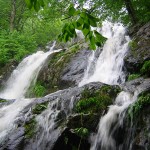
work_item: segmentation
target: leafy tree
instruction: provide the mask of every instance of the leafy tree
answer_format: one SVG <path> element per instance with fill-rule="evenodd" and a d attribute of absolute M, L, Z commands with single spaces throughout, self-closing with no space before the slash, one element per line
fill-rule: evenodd
<path fill-rule="evenodd" d="M 59 35 L 59 39 L 65 42 L 76 36 L 75 28 L 82 31 L 84 35 L 86 40 L 90 42 L 90 45 L 91 49 L 95 49 L 97 45 L 98 46 L 102 46 L 101 45 L 105 40 L 97 31 L 93 31 L 91 27 L 97 27 L 98 23 L 99 22 L 106 19 L 110 19 L 114 21 L 118 20 L 126 24 L 134 24 L 138 22 L 147 22 L 150 18 L 149 16 L 150 12 L 149 10 L 150 2 L 146 2 L 146 0 L 89 0 L 91 1 L 85 0 L 72 0 L 68 1 L 69 2 L 70 6 L 66 5 L 63 9 L 68 11 L 63 11 L 62 15 L 65 19 L 62 20 L 68 20 L 69 23 L 66 23 L 62 30 L 62 34 Z M 44 6 L 44 0 L 26 0 L 29 8 L 33 8 L 37 11 L 41 9 L 40 8 Z M 57 1 L 49 0 L 49 4 L 53 6 L 56 5 L 60 5 L 63 0 L 61 2 Z M 83 7 L 86 2 L 88 3 L 88 7 L 89 8 L 85 9 Z M 40 7 L 35 7 L 38 5 Z M 144 15 L 144 20 L 143 18 Z M 96 19 L 99 18 L 101 19 Z"/>

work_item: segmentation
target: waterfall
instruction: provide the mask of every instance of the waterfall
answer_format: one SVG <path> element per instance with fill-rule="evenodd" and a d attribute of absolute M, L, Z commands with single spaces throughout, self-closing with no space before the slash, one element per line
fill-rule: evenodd
<path fill-rule="evenodd" d="M 100 30 L 101 34 L 105 37 L 107 38 L 107 40 L 103 47 L 103 49 L 99 56 L 99 57 L 95 65 L 96 66 L 91 65 L 92 61 L 95 61 L 95 57 L 94 59 L 93 54 L 92 55 L 89 59 L 89 64 L 87 68 L 87 71 L 85 71 L 85 74 L 82 80 L 79 84 L 79 86 L 82 86 L 88 83 L 93 82 L 99 82 L 97 81 L 111 85 L 116 85 L 124 82 L 125 80 L 125 76 L 122 70 L 123 64 L 123 59 L 125 56 L 128 49 L 128 44 L 130 40 L 129 36 L 126 35 L 126 31 L 122 24 L 118 23 L 103 22 L 102 28 Z M 88 71 L 92 69 L 92 67 L 95 67 L 94 72 L 93 70 L 92 76 L 90 72 Z M 92 60 L 91 58 L 92 56 Z"/>
<path fill-rule="evenodd" d="M 25 95 L 27 91 L 30 86 L 31 83 L 34 79 L 34 83 L 37 77 L 39 72 L 46 60 L 49 55 L 56 52 L 58 52 L 62 49 L 58 50 L 53 50 L 54 44 L 49 51 L 45 53 L 43 51 L 39 51 L 29 56 L 24 59 L 23 60 L 13 72 L 7 82 L 6 85 L 5 89 L 0 93 L 0 97 L 6 99 L 14 99 L 23 98 Z"/>
<path fill-rule="evenodd" d="M 32 144 L 26 145 L 28 146 L 24 149 L 40 150 L 45 149 L 43 150 L 48 150 L 52 149 L 52 148 L 63 130 L 64 127 L 63 126 L 59 126 L 59 124 L 61 124 L 62 119 L 66 118 L 72 113 L 73 105 L 75 98 L 76 97 L 72 96 L 71 99 L 64 99 L 58 98 L 53 101 L 50 102 L 47 109 L 39 115 L 36 117 L 37 125 L 37 132 L 31 143 Z M 66 94 L 65 91 L 62 95 L 62 98 L 64 93 L 64 95 Z M 61 91 L 58 91 L 58 94 L 61 93 Z M 56 91 L 55 95 L 57 93 Z"/>
<path fill-rule="evenodd" d="M 16 127 L 15 121 L 17 120 L 17 117 L 25 107 L 31 103 L 34 99 L 25 99 L 24 97 L 32 81 L 36 79 L 40 70 L 44 64 L 49 55 L 50 55 L 56 52 L 58 52 L 62 49 L 57 50 L 53 50 L 53 49 L 55 45 L 54 43 L 53 45 L 50 49 L 50 51 L 44 53 L 43 51 L 39 51 L 29 56 L 24 59 L 23 60 L 13 72 L 7 82 L 6 85 L 5 89 L 0 93 L 0 97 L 6 99 L 16 99 L 13 103 L 13 100 L 9 105 L 5 105 L 0 108 L 0 143 L 4 140 L 9 133 Z"/>
<path fill-rule="evenodd" d="M 17 122 L 17 117 L 26 106 L 31 103 L 34 99 L 17 99 L 16 101 L 9 105 L 4 106 L 1 108 L 0 109 L 0 145 L 7 137 L 8 135 L 9 137 L 9 133 L 10 133 L 18 126 L 15 123 L 16 120 Z"/>
<path fill-rule="evenodd" d="M 142 88 L 144 87 L 138 87 L 133 94 L 126 92 L 123 91 L 119 93 L 119 94 L 116 98 L 114 105 L 109 106 L 109 108 L 108 113 L 101 117 L 101 118 L 99 122 L 98 129 L 96 136 L 91 136 L 91 146 L 90 150 L 100 150 L 98 149 L 105 150 L 123 150 L 125 149 L 121 146 L 123 145 L 117 145 L 117 144 L 114 137 L 116 133 L 115 134 L 116 130 L 123 126 L 123 120 L 126 114 L 126 111 L 128 107 L 136 101 L 139 94 L 140 93 L 145 90 Z M 130 144 L 126 147 L 130 147 L 129 148 L 128 150 L 131 150 Z"/>

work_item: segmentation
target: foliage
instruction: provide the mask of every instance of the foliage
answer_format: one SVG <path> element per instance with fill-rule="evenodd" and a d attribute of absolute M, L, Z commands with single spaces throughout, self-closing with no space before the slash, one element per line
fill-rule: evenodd
<path fill-rule="evenodd" d="M 129 114 L 134 116 L 134 117 L 138 115 L 142 109 L 150 104 L 150 95 L 149 91 L 147 92 L 145 92 L 141 94 L 140 95 L 138 98 L 138 100 L 129 108 L 128 112 Z"/>
<path fill-rule="evenodd" d="M 7 102 L 7 101 L 8 100 L 0 99 L 0 103 Z"/>
<path fill-rule="evenodd" d="M 83 138 L 87 137 L 89 134 L 89 132 L 87 128 L 79 127 L 81 128 L 76 128 L 72 130 L 79 136 Z"/>
<path fill-rule="evenodd" d="M 128 77 L 127 81 L 130 81 L 140 77 L 140 74 L 130 74 Z"/>
<path fill-rule="evenodd" d="M 36 126 L 37 122 L 36 122 L 35 118 L 33 118 L 28 122 L 26 122 L 24 126 L 25 130 L 25 137 L 28 138 L 32 138 L 34 135 L 36 131 Z"/>
<path fill-rule="evenodd" d="M 59 35 L 59 40 L 62 41 L 66 42 L 70 40 L 71 38 L 76 37 L 76 33 L 75 29 L 81 30 L 83 34 L 84 35 L 86 40 L 90 42 L 90 48 L 94 50 L 96 49 L 96 46 L 101 46 L 102 44 L 106 39 L 100 33 L 95 30 L 92 30 L 91 27 L 97 27 L 97 23 L 99 22 L 99 19 L 95 17 L 88 13 L 89 12 L 85 9 L 82 9 L 82 11 L 78 10 L 80 9 L 76 10 L 73 6 L 74 5 L 70 5 L 69 10 L 68 8 L 68 13 L 71 19 L 71 17 L 77 18 L 76 21 L 68 23 L 68 24 L 66 23 L 62 30 L 62 34 Z"/>
<path fill-rule="evenodd" d="M 136 41 L 134 40 L 133 40 L 129 42 L 129 45 L 132 50 L 137 48 L 138 46 Z"/>
<path fill-rule="evenodd" d="M 48 102 L 43 102 L 45 103 L 37 104 L 36 105 L 32 110 L 33 114 L 39 114 L 46 109 L 47 109 L 48 105 Z"/>
<path fill-rule="evenodd" d="M 37 85 L 36 83 L 33 89 L 33 93 L 34 93 L 36 97 L 41 97 L 45 95 L 45 91 L 46 91 L 45 87 L 37 83 Z"/>
<path fill-rule="evenodd" d="M 63 25 L 63 22 L 61 22 L 61 18 L 60 11 L 56 18 L 55 16 L 54 18 L 53 10 L 58 11 L 48 6 L 49 0 L 45 1 L 45 5 L 44 9 L 37 12 L 27 9 L 29 8 L 25 5 L 25 0 L 16 0 L 12 4 L 10 0 L 8 0 L 4 1 L 0 0 L 1 5 L 0 6 L 1 11 L 0 14 L 0 63 L 0 67 L 5 67 L 6 63 L 13 62 L 18 62 L 28 55 L 36 51 L 38 46 L 43 47 L 45 47 L 45 44 L 51 40 L 55 40 L 58 35 L 60 32 Z M 38 3 L 43 6 L 41 0 L 36 1 L 36 3 Z M 38 4 L 34 3 L 36 9 Z M 48 16 L 49 14 L 53 14 L 52 17 Z M 30 2 L 28 0 L 26 2 Z"/>
<path fill-rule="evenodd" d="M 150 60 L 146 61 L 145 61 L 140 71 L 142 74 L 146 75 L 150 75 Z"/>
<path fill-rule="evenodd" d="M 149 17 L 150 12 L 149 11 L 150 3 L 145 0 L 136 0 L 132 1 L 128 0 L 118 0 L 114 1 L 110 0 L 97 0 L 99 1 L 91 0 L 90 1 L 84 0 L 76 0 L 78 1 L 71 0 L 63 1 L 65 0 L 59 1 L 57 3 L 58 7 L 53 5 L 56 4 L 53 0 L 49 0 L 50 7 L 53 6 L 55 7 L 53 9 L 57 10 L 57 9 L 61 10 L 62 16 L 64 19 L 61 20 L 67 20 L 62 30 L 62 32 L 58 37 L 60 41 L 66 42 L 70 40 L 72 38 L 76 37 L 76 31 L 75 29 L 81 30 L 83 33 L 87 42 L 88 40 L 91 49 L 96 49 L 96 46 L 101 46 L 102 44 L 106 39 L 100 33 L 93 29 L 96 27 L 100 27 L 99 26 L 103 20 L 108 19 L 114 21 L 118 21 L 122 22 L 126 24 L 132 23 L 143 22 L 148 22 L 150 18 Z M 44 1 L 42 0 L 25 0 L 29 8 L 33 8 L 37 11 L 42 9 L 39 9 L 44 6 Z M 86 10 L 84 5 L 86 2 L 88 3 L 88 6 Z M 61 7 L 64 6 L 62 11 Z M 64 2 L 67 5 L 63 5 Z M 144 15 L 144 20 L 143 18 Z"/>
<path fill-rule="evenodd" d="M 109 92 L 108 94 L 106 88 L 105 85 L 103 90 L 103 88 L 94 92 L 95 91 L 89 92 L 86 88 L 82 94 L 80 101 L 76 104 L 76 111 L 80 113 L 96 113 L 101 112 L 107 108 L 107 106 L 111 104 L 112 103 L 111 98 L 109 94 Z"/>
<path fill-rule="evenodd" d="M 29 37 L 23 34 L 20 34 L 16 31 L 10 33 L 6 31 L 4 31 L 0 33 L 0 50 L 1 48 L 0 55 L 0 67 L 2 67 L 6 65 L 6 63 L 13 61 L 19 62 L 23 57 L 32 53 L 35 51 L 37 45 L 35 41 L 34 42 L 34 37 L 32 36 Z"/>
<path fill-rule="evenodd" d="M 44 4 L 44 1 L 42 0 L 25 0 L 26 3 L 30 9 L 33 8 L 37 11 L 39 11 L 40 7 L 42 6 L 43 8 Z"/>

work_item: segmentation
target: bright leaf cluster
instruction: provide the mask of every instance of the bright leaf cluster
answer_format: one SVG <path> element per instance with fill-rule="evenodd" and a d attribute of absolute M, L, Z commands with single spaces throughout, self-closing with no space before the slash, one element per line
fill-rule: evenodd
<path fill-rule="evenodd" d="M 94 50 L 96 49 L 96 46 L 101 46 L 102 44 L 102 43 L 107 39 L 100 34 L 100 33 L 95 30 L 92 30 L 91 27 L 97 27 L 97 23 L 99 22 L 99 19 L 95 17 L 90 14 L 89 13 L 86 9 L 80 10 L 75 9 L 73 5 L 70 5 L 69 9 L 68 10 L 69 18 L 75 17 L 78 18 L 74 21 L 69 23 L 66 23 L 62 30 L 62 32 L 58 37 L 60 41 L 66 42 L 73 38 L 77 36 L 76 33 L 75 29 L 82 31 L 83 35 L 84 35 L 86 40 L 90 42 L 90 48 Z"/>
<path fill-rule="evenodd" d="M 40 7 L 44 7 L 44 1 L 42 0 L 25 0 L 25 1 L 27 5 L 30 9 L 33 8 L 37 11 L 41 10 L 40 9 Z"/>

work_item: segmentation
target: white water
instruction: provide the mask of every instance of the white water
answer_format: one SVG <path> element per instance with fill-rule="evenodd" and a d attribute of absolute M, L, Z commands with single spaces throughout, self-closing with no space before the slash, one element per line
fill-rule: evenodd
<path fill-rule="evenodd" d="M 142 92 L 143 89 L 142 89 L 139 87 L 134 93 L 132 96 L 130 93 L 122 91 L 116 98 L 114 105 L 109 106 L 109 109 L 106 115 L 102 116 L 100 120 L 98 128 L 98 132 L 97 132 L 96 136 L 91 137 L 91 145 L 92 143 L 90 150 L 96 150 L 100 149 L 105 150 L 115 150 L 119 148 L 119 150 L 122 150 L 122 146 L 120 144 L 120 148 L 118 147 L 116 147 L 116 142 L 113 136 L 115 134 L 115 130 L 122 126 L 123 124 L 123 120 L 125 116 L 127 108 L 137 100 L 137 98 L 138 94 Z"/>
<path fill-rule="evenodd" d="M 29 56 L 24 59 L 23 60 L 13 72 L 7 82 L 6 85 L 5 90 L 0 93 L 0 97 L 6 99 L 15 99 L 22 98 L 26 95 L 25 94 L 30 86 L 31 82 L 34 81 L 34 83 L 36 79 L 39 72 L 46 60 L 49 55 L 56 52 L 58 52 L 62 49 L 58 50 L 53 50 L 54 45 L 50 50 L 49 52 L 44 53 L 43 51 L 39 51 Z"/>
<path fill-rule="evenodd" d="M 89 60 L 89 64 L 86 71 L 83 79 L 79 84 L 79 86 L 82 86 L 88 83 L 93 82 L 97 82 L 97 81 L 108 84 L 112 85 L 116 85 L 121 83 L 125 81 L 125 76 L 122 70 L 123 64 L 123 60 L 125 56 L 128 49 L 128 44 L 130 40 L 129 36 L 126 35 L 126 31 L 122 24 L 117 23 L 113 24 L 109 22 L 103 22 L 103 25 L 101 31 L 102 35 L 108 38 L 106 42 L 103 47 L 103 50 L 100 55 L 96 63 L 95 69 L 94 70 L 93 75 L 89 75 L 89 71 L 88 71 L 92 62 L 95 58 L 93 57 L 93 53 Z"/>
<path fill-rule="evenodd" d="M 31 103 L 34 99 L 19 99 L 17 100 L 11 104 L 7 106 L 2 106 L 4 107 L 0 108 L 0 144 L 12 130 L 16 128 L 16 126 L 15 122 L 17 119 L 17 117 L 25 107 L 26 106 Z"/>
<path fill-rule="evenodd" d="M 16 100 L 8 105 L 5 105 L 0 108 L 0 143 L 3 141 L 16 126 L 15 121 L 16 121 L 18 116 L 25 107 L 31 103 L 34 99 L 24 99 L 25 94 L 27 91 L 31 83 L 31 82 L 35 81 L 37 77 L 39 72 L 46 60 L 49 55 L 56 52 L 58 52 L 62 49 L 58 50 L 53 50 L 53 49 L 55 45 L 53 45 L 50 50 L 50 51 L 45 53 L 41 51 L 36 52 L 36 53 L 29 56 L 24 59 L 23 60 L 13 72 L 10 78 L 9 78 L 5 88 L 0 94 L 0 97 L 6 99 L 16 99 Z"/>
<path fill-rule="evenodd" d="M 26 149 L 39 150 L 48 150 L 52 148 L 54 143 L 56 141 L 63 130 L 64 127 L 58 125 L 61 120 L 68 116 L 72 112 L 73 104 L 75 99 L 73 95 L 71 98 L 71 99 L 66 100 L 59 98 L 55 99 L 55 100 L 50 102 L 47 109 L 41 113 L 41 114 L 36 117 L 37 125 L 37 131 L 36 136 L 33 140 L 33 142 L 29 145 L 28 145 Z"/>
<path fill-rule="evenodd" d="M 81 86 L 90 82 L 98 81 L 109 84 L 118 84 L 125 81 L 125 77 L 122 71 L 123 59 L 128 49 L 129 37 L 125 33 L 125 28 L 120 24 L 113 24 L 105 22 L 101 30 L 102 34 L 108 38 L 98 59 L 96 63 L 94 72 L 91 74 L 89 73 L 92 67 L 95 56 L 93 52 L 89 60 L 89 65 L 83 79 L 78 86 Z M 37 76 L 42 66 L 46 60 L 49 55 L 60 50 L 55 51 L 51 51 L 46 53 L 42 52 L 38 52 L 24 59 L 19 65 L 10 78 L 7 83 L 6 89 L 0 94 L 0 98 L 1 97 L 8 99 L 19 98 L 15 102 L 8 106 L 5 106 L 0 109 L 0 122 L 3 122 L 0 126 L 0 139 L 7 135 L 15 126 L 15 120 L 23 108 L 31 102 L 31 100 L 19 99 L 24 96 L 31 83 Z M 116 128 L 121 125 L 123 118 L 124 113 L 128 106 L 134 101 L 135 97 L 125 92 L 121 92 L 118 96 L 114 105 L 110 106 L 108 113 L 101 118 L 97 135 L 93 138 L 91 150 L 97 150 L 100 146 L 105 150 L 110 150 L 115 149 L 115 142 L 112 136 L 113 132 L 111 129 L 113 123 L 116 123 Z M 47 145 L 52 146 L 53 142 L 59 135 L 60 131 L 56 126 L 55 120 L 56 120 L 60 110 L 58 110 L 56 105 L 58 104 L 57 100 L 54 102 L 50 103 L 48 109 L 41 114 L 36 118 L 39 124 L 39 128 L 42 132 L 37 133 L 37 136 L 34 142 L 33 146 L 36 146 L 32 149 L 41 149 Z M 72 98 L 68 106 L 69 112 L 73 106 L 74 99 Z M 67 111 L 63 106 L 65 104 L 61 101 L 61 111 Z M 65 114 L 68 115 L 68 112 Z"/>

